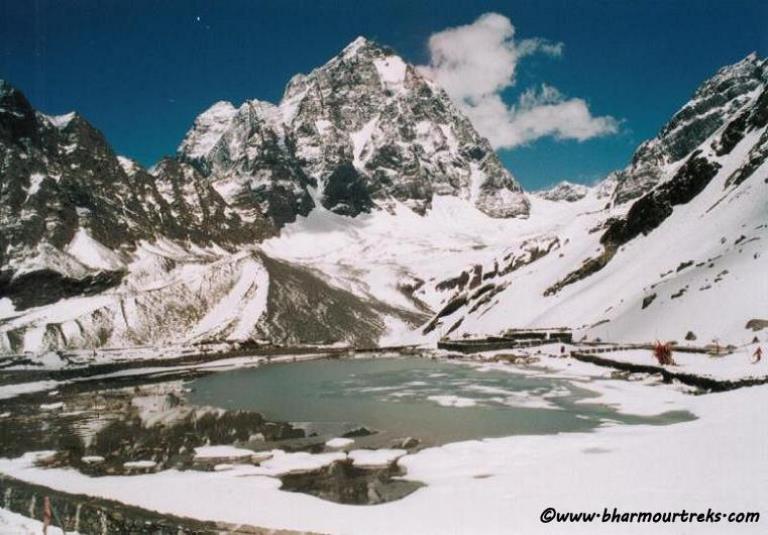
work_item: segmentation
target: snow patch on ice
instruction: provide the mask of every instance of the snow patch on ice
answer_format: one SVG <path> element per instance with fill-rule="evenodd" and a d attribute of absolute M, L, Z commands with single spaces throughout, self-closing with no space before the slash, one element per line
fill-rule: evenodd
<path fill-rule="evenodd" d="M 354 439 L 338 437 L 326 441 L 325 445 L 331 448 L 342 448 L 350 445 L 354 443 Z"/>
<path fill-rule="evenodd" d="M 124 462 L 123 465 L 125 468 L 132 469 L 148 469 L 153 468 L 157 466 L 157 462 L 150 460 L 140 460 L 138 461 L 134 461 Z"/>
<path fill-rule="evenodd" d="M 281 450 L 273 450 L 273 458 L 264 462 L 260 465 L 268 474 L 277 476 L 292 473 L 299 473 L 317 470 L 337 461 L 345 460 L 347 457 L 344 452 L 338 452 L 317 454 L 313 454 L 306 452 L 299 452 L 287 453 Z"/>
<path fill-rule="evenodd" d="M 435 402 L 441 406 L 446 407 L 455 407 L 459 408 L 472 407 L 477 405 L 477 401 L 475 399 L 451 395 L 435 395 L 433 396 L 429 396 L 427 399 Z"/>
<path fill-rule="evenodd" d="M 253 457 L 254 453 L 253 451 L 228 445 L 215 445 L 213 446 L 204 446 L 195 448 L 195 459 L 199 460 L 210 459 L 243 459 Z"/>
<path fill-rule="evenodd" d="M 385 467 L 396 461 L 407 454 L 407 451 L 402 449 L 377 449 L 375 450 L 363 449 L 349 451 L 348 456 L 352 461 L 354 466 L 371 468 L 378 467 Z"/>

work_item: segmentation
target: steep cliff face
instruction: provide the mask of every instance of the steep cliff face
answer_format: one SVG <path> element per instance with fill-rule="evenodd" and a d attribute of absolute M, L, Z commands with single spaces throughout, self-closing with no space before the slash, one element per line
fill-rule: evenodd
<path fill-rule="evenodd" d="M 734 134 L 740 130 L 737 119 L 749 114 L 756 108 L 765 108 L 765 93 L 768 80 L 768 63 L 754 54 L 750 54 L 744 60 L 721 69 L 698 88 L 690 101 L 677 112 L 656 137 L 642 144 L 635 153 L 629 166 L 617 174 L 618 182 L 614 197 L 615 202 L 623 203 L 641 196 L 652 189 L 655 185 L 674 174 L 674 168 L 691 155 L 706 140 L 727 124 L 732 124 L 729 132 L 725 132 L 720 151 L 727 150 L 736 140 Z"/>
<path fill-rule="evenodd" d="M 215 243 L 226 246 L 233 246 L 256 243 L 273 234 L 275 230 L 261 213 L 256 213 L 245 219 L 235 208 L 225 201 L 212 185 L 190 164 L 171 158 L 165 158 L 153 167 L 152 172 L 156 189 L 167 205 L 170 216 L 163 228 L 163 235 L 176 239 L 183 239 L 202 244 Z"/>
<path fill-rule="evenodd" d="M 95 278 L 87 260 L 67 251 L 87 236 L 98 240 L 116 256 L 121 255 L 121 249 L 151 234 L 152 219 L 137 198 L 137 190 L 130 182 L 100 133 L 75 114 L 59 117 L 48 117 L 35 111 L 20 92 L 5 82 L 0 82 L 0 294 L 18 295 L 21 303 L 28 304 L 49 300 L 54 301 L 63 295 L 85 291 L 98 291 L 119 281 L 119 275 Z"/>
<path fill-rule="evenodd" d="M 336 213 L 353 216 L 378 208 L 391 209 L 393 201 L 400 201 L 421 215 L 429 208 L 434 195 L 449 195 L 468 200 L 486 214 L 502 218 L 528 215 L 528 202 L 512 175 L 503 167 L 487 141 L 481 138 L 444 92 L 390 50 L 359 37 L 328 63 L 308 74 L 295 76 L 289 83 L 279 106 L 252 100 L 237 108 L 228 103 L 217 103 L 199 117 L 179 148 L 179 157 L 196 165 L 229 202 L 242 209 L 257 205 L 279 225 L 294 221 L 297 215 L 307 215 L 318 203 Z"/>
<path fill-rule="evenodd" d="M 150 218 L 136 198 L 136 192 L 100 133 L 75 113 L 60 117 L 48 117 L 35 111 L 20 92 L 5 82 L 0 82 L 0 165 L 2 224 L 0 239 L 0 259 L 3 264 L 22 261 L 41 243 L 63 248 L 71 241 L 79 227 L 84 226 L 109 246 L 118 247 L 127 241 L 147 235 L 151 224 Z"/>

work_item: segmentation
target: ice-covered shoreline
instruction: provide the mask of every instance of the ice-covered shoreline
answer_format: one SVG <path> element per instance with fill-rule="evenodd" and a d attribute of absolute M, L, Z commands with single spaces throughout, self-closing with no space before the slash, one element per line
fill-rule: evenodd
<path fill-rule="evenodd" d="M 180 472 L 173 470 L 144 475 L 90 478 L 71 469 L 44 469 L 33 466 L 29 458 L 0 459 L 0 472 L 19 479 L 69 492 L 110 498 L 166 514 L 276 528 L 333 533 L 536 533 L 541 532 L 614 533 L 616 524 L 541 524 L 539 514 L 547 507 L 574 512 L 616 507 L 625 511 L 653 511 L 704 510 L 714 506 L 727 511 L 764 511 L 758 490 L 768 484 L 768 466 L 764 447 L 767 431 L 756 425 L 768 400 L 768 386 L 759 386 L 697 396 L 687 395 L 681 387 L 643 380 L 590 380 L 594 377 L 609 378 L 612 370 L 565 358 L 547 358 L 542 364 L 550 374 L 570 378 L 599 395 L 590 401 L 609 404 L 631 414 L 656 414 L 672 410 L 689 410 L 699 419 L 663 427 L 606 425 L 592 433 L 565 433 L 547 436 L 520 436 L 453 443 L 401 456 L 397 461 L 407 472 L 406 479 L 424 482 L 426 486 L 399 501 L 366 507 L 335 504 L 308 495 L 279 491 L 279 482 L 243 465 L 217 472 Z M 532 370 L 487 360 L 475 362 L 475 366 L 527 374 Z M 695 533 L 722 533 L 723 526 L 718 524 L 695 525 Z M 680 533 L 680 524 L 653 525 L 658 533 Z M 622 525 L 622 532 L 647 532 L 648 525 Z M 739 532 L 758 532 L 760 523 L 738 526 Z"/>

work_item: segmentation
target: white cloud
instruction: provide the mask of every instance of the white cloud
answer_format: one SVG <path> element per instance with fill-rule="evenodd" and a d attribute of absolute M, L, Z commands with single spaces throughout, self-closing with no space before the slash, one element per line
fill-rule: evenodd
<path fill-rule="evenodd" d="M 526 90 L 514 104 L 508 105 L 501 97 L 502 92 L 516 83 L 515 77 L 519 61 L 527 56 L 538 53 L 554 56 L 562 55 L 563 45 L 539 38 L 516 40 L 514 27 L 508 17 L 488 12 L 471 24 L 447 29 L 432 35 L 429 40 L 430 66 L 420 67 L 421 71 L 442 86 L 471 120 L 481 135 L 487 137 L 495 148 L 511 148 L 545 136 L 552 136 L 559 139 L 576 139 L 580 141 L 617 132 L 619 123 L 611 116 L 593 117 L 584 99 L 574 98 L 567 99 L 554 87 L 544 84 L 540 88 Z"/>

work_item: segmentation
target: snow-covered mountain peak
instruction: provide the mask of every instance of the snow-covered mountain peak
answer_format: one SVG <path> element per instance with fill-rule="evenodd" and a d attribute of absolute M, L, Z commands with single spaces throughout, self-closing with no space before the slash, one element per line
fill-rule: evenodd
<path fill-rule="evenodd" d="M 390 49 L 373 41 L 363 36 L 359 36 L 348 44 L 338 55 L 331 59 L 328 63 L 340 60 L 348 60 L 353 58 L 356 56 L 378 56 Z"/>
<path fill-rule="evenodd" d="M 374 43 L 363 36 L 359 36 L 351 42 L 342 50 L 342 55 L 347 56 L 353 55 L 362 49 L 368 46 L 373 46 Z"/>
<path fill-rule="evenodd" d="M 211 181 L 224 198 L 246 210 L 258 209 L 280 225 L 306 214 L 318 204 L 338 213 L 351 216 L 377 209 L 389 209 L 398 201 L 422 214 L 430 208 L 433 195 L 453 195 L 466 200 L 493 217 L 526 216 L 529 205 L 519 185 L 501 163 L 486 139 L 479 136 L 467 119 L 452 103 L 446 93 L 433 85 L 393 51 L 361 37 L 323 65 L 306 74 L 292 77 L 278 106 L 251 100 L 239 108 L 219 103 L 200 116 L 180 147 L 180 158 L 194 163 Z"/>
<path fill-rule="evenodd" d="M 140 167 L 138 163 L 132 159 L 124 156 L 118 156 L 117 158 L 118 162 L 123 170 L 130 178 L 140 171 Z"/>
<path fill-rule="evenodd" d="M 566 181 L 562 181 L 548 190 L 536 192 L 537 195 L 545 199 L 552 201 L 558 201 L 575 202 L 585 197 L 590 189 L 586 186 L 581 184 L 577 184 Z"/>
<path fill-rule="evenodd" d="M 59 129 L 66 128 L 77 116 L 76 112 L 70 112 L 65 114 L 53 116 L 49 115 L 45 115 L 48 121 L 55 127 Z"/>
<path fill-rule="evenodd" d="M 178 150 L 191 159 L 203 158 L 207 156 L 229 126 L 238 110 L 233 104 L 227 101 L 218 101 L 196 118 L 193 128 L 187 133 Z"/>
<path fill-rule="evenodd" d="M 312 83 L 312 79 L 327 72 L 339 64 L 345 64 L 363 62 L 369 62 L 378 57 L 385 55 L 384 48 L 376 43 L 360 35 L 337 54 L 320 66 L 307 73 L 297 73 L 291 78 L 285 88 L 281 104 L 283 104 L 306 92 L 308 87 Z"/>
<path fill-rule="evenodd" d="M 283 103 L 305 93 L 308 89 L 317 84 L 319 78 L 347 78 L 346 82 L 369 83 L 371 68 L 376 62 L 380 64 L 380 68 L 383 73 L 382 77 L 391 80 L 395 78 L 403 79 L 406 63 L 390 49 L 363 37 L 358 37 L 335 56 L 331 58 L 325 63 L 306 74 L 298 74 L 291 78 L 286 87 L 282 101 Z M 360 76 L 349 76 L 343 73 L 354 69 L 356 71 L 363 70 Z M 395 67 L 391 73 L 386 73 L 390 60 Z M 396 71 L 400 72 L 399 77 Z"/>
<path fill-rule="evenodd" d="M 761 58 L 756 52 L 752 52 L 743 59 L 736 63 L 720 68 L 715 75 L 703 83 L 694 94 L 694 100 L 715 90 L 728 90 L 729 86 L 723 86 L 724 83 L 732 84 L 736 82 L 753 86 L 761 82 L 765 82 L 767 74 L 765 70 L 767 63 L 766 59 Z"/>

